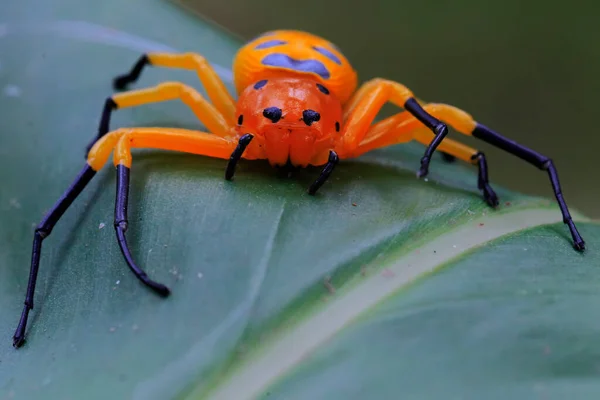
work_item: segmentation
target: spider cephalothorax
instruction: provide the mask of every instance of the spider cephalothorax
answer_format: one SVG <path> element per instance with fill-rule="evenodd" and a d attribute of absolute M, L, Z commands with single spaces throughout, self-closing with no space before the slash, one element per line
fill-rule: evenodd
<path fill-rule="evenodd" d="M 86 164 L 71 186 L 47 214 L 34 232 L 31 270 L 23 312 L 13 339 L 14 347 L 23 345 L 29 311 L 33 308 L 33 300 L 42 242 L 70 205 L 94 176 L 107 162 L 112 152 L 117 174 L 117 191 L 114 224 L 118 242 L 128 266 L 141 281 L 164 297 L 170 293 L 167 287 L 150 279 L 135 262 L 126 242 L 129 179 L 133 148 L 145 147 L 179 151 L 229 160 L 224 177 L 232 179 L 238 159 L 268 159 L 273 166 L 286 168 L 290 167 L 323 166 L 322 172 L 307 191 L 312 195 L 324 184 L 340 159 L 352 158 L 377 148 L 415 140 L 427 146 L 417 176 L 427 176 L 430 161 L 435 149 L 478 167 L 477 184 L 486 202 L 494 208 L 499 202 L 488 181 L 487 162 L 483 153 L 446 137 L 449 125 L 461 134 L 473 136 L 506 151 L 547 172 L 564 221 L 571 232 L 574 248 L 584 251 L 584 242 L 572 219 L 562 193 L 556 169 L 551 159 L 504 137 L 476 121 L 466 112 L 446 104 L 424 104 L 417 101 L 410 90 L 400 83 L 383 79 L 372 79 L 356 90 L 357 76 L 349 62 L 333 44 L 312 34 L 295 31 L 273 31 L 254 39 L 241 48 L 234 61 L 233 71 L 238 97 L 237 104 L 207 61 L 196 53 L 175 54 L 153 53 L 143 55 L 129 73 L 115 79 L 115 88 L 120 89 L 137 80 L 145 65 L 195 70 L 207 92 L 210 102 L 193 88 L 177 82 L 169 82 L 153 87 L 119 93 L 106 99 L 97 136 L 90 145 Z M 109 131 L 111 113 L 116 109 L 180 98 L 192 110 L 210 133 L 194 130 L 167 128 L 125 128 Z M 374 124 L 377 115 L 387 101 L 404 110 Z"/>
<path fill-rule="evenodd" d="M 268 159 L 272 165 L 282 166 L 288 163 L 294 166 L 303 167 L 324 164 L 341 133 L 342 109 L 340 101 L 323 85 L 312 79 L 300 79 L 292 77 L 278 77 L 270 79 L 263 79 L 247 87 L 240 95 L 237 105 L 237 123 L 236 130 L 240 136 L 249 133 L 253 135 L 253 148 L 248 147 L 247 152 L 254 150 L 256 157 Z"/>

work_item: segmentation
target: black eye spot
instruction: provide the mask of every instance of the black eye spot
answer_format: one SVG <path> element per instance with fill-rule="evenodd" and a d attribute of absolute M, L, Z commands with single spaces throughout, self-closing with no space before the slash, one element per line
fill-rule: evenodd
<path fill-rule="evenodd" d="M 282 111 L 280 108 L 276 107 L 270 107 L 263 110 L 263 116 L 268 119 L 272 121 L 274 123 L 278 122 L 281 119 L 282 115 Z"/>
<path fill-rule="evenodd" d="M 309 126 L 314 122 L 316 122 L 320 120 L 320 114 L 317 112 L 313 110 L 304 110 L 303 113 L 303 121 Z"/>
<path fill-rule="evenodd" d="M 254 86 L 254 89 L 259 89 L 266 85 L 267 81 L 268 80 L 263 80 L 256 82 Z"/>
<path fill-rule="evenodd" d="M 326 95 L 329 95 L 330 92 L 329 91 L 326 87 L 318 83 L 316 85 L 319 90 Z"/>
<path fill-rule="evenodd" d="M 243 123 L 243 115 L 239 115 L 238 120 L 238 125 L 242 125 Z"/>
<path fill-rule="evenodd" d="M 340 123 L 338 122 L 336 122 L 335 125 L 336 132 L 339 132 L 340 130 Z"/>

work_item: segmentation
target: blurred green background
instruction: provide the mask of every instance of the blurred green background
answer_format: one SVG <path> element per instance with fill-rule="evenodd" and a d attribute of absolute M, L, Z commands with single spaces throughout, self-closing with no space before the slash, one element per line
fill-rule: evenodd
<path fill-rule="evenodd" d="M 484 124 L 554 159 L 558 168 L 565 196 L 570 205 L 594 217 L 600 217 L 598 202 L 600 195 L 599 166 L 596 160 L 600 143 L 600 128 L 597 122 L 600 103 L 600 1 L 531 1 L 507 0 L 500 2 L 469 0 L 451 1 L 414 1 L 304 0 L 300 2 L 287 2 L 279 0 L 172 0 L 210 19 L 243 38 L 250 38 L 266 30 L 281 28 L 302 29 L 324 36 L 339 46 L 356 67 L 362 80 L 378 76 L 400 81 L 408 86 L 421 98 L 428 101 L 450 103 L 466 110 Z M 515 158 L 471 138 L 466 138 L 466 143 L 482 149 L 488 154 L 492 181 L 526 193 L 551 197 L 552 193 L 546 174 Z M 202 52 L 202 48 L 188 50 Z"/>

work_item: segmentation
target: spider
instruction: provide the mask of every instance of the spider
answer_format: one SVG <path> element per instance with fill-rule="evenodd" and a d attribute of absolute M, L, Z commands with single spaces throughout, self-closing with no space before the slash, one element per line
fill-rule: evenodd
<path fill-rule="evenodd" d="M 273 167 L 323 166 L 322 171 L 307 191 L 313 196 L 326 181 L 340 160 L 357 157 L 374 149 L 415 140 L 426 146 L 417 176 L 426 177 L 432 156 L 437 148 L 450 161 L 456 158 L 478 167 L 477 185 L 490 207 L 498 206 L 498 197 L 489 183 L 486 157 L 483 152 L 447 138 L 448 124 L 461 134 L 473 136 L 506 151 L 547 172 L 565 223 L 570 230 L 575 250 L 584 251 L 584 242 L 572 219 L 562 193 L 556 167 L 551 159 L 499 134 L 474 120 L 468 113 L 450 105 L 419 102 L 408 87 L 397 82 L 377 78 L 366 82 L 357 90 L 357 73 L 338 48 L 327 40 L 309 33 L 291 30 L 278 30 L 265 33 L 245 44 L 238 52 L 233 62 L 233 75 L 238 98 L 236 102 L 205 58 L 195 53 L 170 54 L 150 53 L 142 55 L 130 71 L 114 79 L 115 89 L 122 90 L 137 80 L 146 66 L 195 70 L 207 93 L 211 103 L 193 88 L 177 82 L 165 82 L 154 87 L 117 93 L 106 99 L 100 120 L 98 134 L 88 147 L 87 162 L 72 184 L 44 217 L 34 232 L 31 268 L 22 315 L 13 338 L 13 346 L 19 347 L 23 345 L 29 312 L 32 308 L 42 243 L 67 209 L 113 153 L 117 182 L 114 225 L 118 242 L 126 263 L 139 280 L 160 295 L 169 296 L 170 289 L 154 281 L 135 263 L 126 241 L 129 182 L 133 148 L 153 148 L 190 153 L 228 160 L 224 177 L 231 181 L 239 159 L 267 159 Z M 193 130 L 156 127 L 109 129 L 111 115 L 114 110 L 175 99 L 179 99 L 189 107 L 210 133 Z M 374 124 L 377 114 L 388 101 L 404 110 Z"/>

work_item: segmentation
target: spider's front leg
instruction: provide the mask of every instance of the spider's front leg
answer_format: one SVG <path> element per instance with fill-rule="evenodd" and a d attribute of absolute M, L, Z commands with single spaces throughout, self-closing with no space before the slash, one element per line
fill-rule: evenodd
<path fill-rule="evenodd" d="M 203 132 L 168 128 L 133 128 L 122 129 L 109 133 L 92 148 L 87 163 L 95 170 L 99 170 L 106 162 L 114 148 L 114 162 L 117 173 L 117 181 L 114 224 L 118 242 L 124 258 L 134 275 L 147 286 L 164 296 L 169 295 L 169 289 L 165 286 L 150 279 L 144 271 L 135 262 L 128 246 L 125 234 L 129 226 L 128 216 L 128 205 L 130 174 L 132 162 L 131 148 L 153 148 L 197 154 L 230 160 L 226 174 L 227 179 L 231 178 L 236 163 L 241 157 L 252 139 L 252 135 L 247 134 L 238 139 L 224 138 Z M 256 152 L 249 152 L 245 157 L 256 157 Z"/>
<path fill-rule="evenodd" d="M 138 147 L 155 148 L 196 154 L 237 161 L 243 154 L 233 156 L 237 148 L 238 139 L 225 138 L 203 132 L 180 129 L 160 128 L 131 128 L 110 132 L 97 142 L 90 150 L 86 164 L 70 186 L 48 212 L 36 228 L 34 232 L 30 271 L 23 310 L 17 327 L 13 336 L 13 345 L 18 348 L 24 344 L 29 312 L 33 309 L 35 290 L 39 268 L 43 240 L 48 237 L 62 216 L 96 174 L 106 163 L 113 151 L 117 175 L 114 225 L 119 246 L 128 265 L 137 278 L 147 286 L 162 296 L 167 296 L 170 292 L 166 286 L 153 280 L 135 263 L 128 246 L 125 235 L 129 223 L 127 218 L 131 161 L 131 148 Z M 260 154 L 254 149 L 245 152 L 244 158 L 259 158 Z"/>
<path fill-rule="evenodd" d="M 377 115 L 385 103 L 390 102 L 406 110 L 434 133 L 434 137 L 428 145 L 421 161 L 421 165 L 417 175 L 422 178 L 428 174 L 429 166 L 433 153 L 447 135 L 448 129 L 446 125 L 426 111 L 417 101 L 410 90 L 400 83 L 377 78 L 365 83 L 347 104 L 344 110 L 344 128 L 342 132 L 342 142 L 339 147 L 342 155 L 351 156 L 353 151 L 359 146 Z"/>

